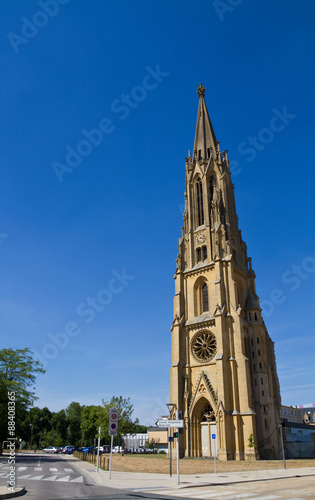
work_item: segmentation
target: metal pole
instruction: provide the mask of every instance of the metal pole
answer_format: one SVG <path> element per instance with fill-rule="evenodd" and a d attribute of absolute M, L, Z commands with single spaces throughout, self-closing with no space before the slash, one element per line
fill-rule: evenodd
<path fill-rule="evenodd" d="M 101 429 L 101 427 L 99 427 L 98 443 L 97 458 L 97 466 L 96 470 L 98 473 L 99 463 L 99 459 L 100 445 Z"/>
<path fill-rule="evenodd" d="M 284 467 L 285 470 L 286 468 L 285 453 L 284 448 L 283 437 L 282 430 L 282 426 L 281 424 L 279 425 L 280 433 L 281 442 L 282 452 Z"/>
<path fill-rule="evenodd" d="M 216 473 L 216 446 L 215 442 L 216 444 L 216 439 L 213 439 L 214 447 L 214 465 L 215 475 Z"/>
<path fill-rule="evenodd" d="M 171 438 L 170 441 L 170 477 L 172 477 L 172 443 Z M 170 428 L 170 438 L 172 437 L 172 428 Z"/>
<path fill-rule="evenodd" d="M 181 484 L 180 483 L 179 466 L 179 428 L 177 428 L 177 485 Z M 178 421 L 178 410 L 176 410 L 176 418 Z"/>
<path fill-rule="evenodd" d="M 110 459 L 109 477 L 109 479 L 111 479 L 111 475 L 112 461 L 112 457 L 113 441 L 113 434 L 111 437 L 111 444 Z"/>
<path fill-rule="evenodd" d="M 172 445 L 170 437 L 171 437 L 171 429 L 170 426 L 167 432 L 168 438 L 168 456 L 170 463 L 170 477 L 172 477 L 172 454 L 171 445 Z"/>

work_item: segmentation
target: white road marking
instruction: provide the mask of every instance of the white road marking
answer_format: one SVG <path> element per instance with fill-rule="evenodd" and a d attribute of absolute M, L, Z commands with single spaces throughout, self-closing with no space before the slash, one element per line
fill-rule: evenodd
<path fill-rule="evenodd" d="M 38 476 L 32 477 L 29 479 L 34 480 L 41 480 L 44 476 L 45 475 L 40 475 Z"/>
<path fill-rule="evenodd" d="M 215 492 L 214 494 L 213 489 L 211 490 L 203 491 L 202 494 L 204 495 L 206 494 L 209 498 L 213 496 L 222 497 L 233 495 L 235 493 L 234 491 L 228 492 Z M 202 493 L 199 491 L 199 493 L 194 493 L 193 497 L 195 497 L 195 495 L 199 495 L 198 496 Z"/>
<path fill-rule="evenodd" d="M 233 499 L 240 499 L 252 497 L 257 496 L 257 494 L 255 493 L 242 493 L 240 494 L 234 495 L 228 500 Z"/>
<path fill-rule="evenodd" d="M 179 490 L 175 491 L 174 490 L 170 490 L 174 496 L 188 496 L 192 498 L 203 498 L 199 496 L 202 494 L 203 496 L 207 494 L 208 499 L 209 498 L 215 496 L 219 497 L 223 497 L 227 496 L 232 495 L 236 492 L 234 491 L 222 493 L 217 491 L 218 492 L 213 492 L 213 488 L 212 490 L 200 491 L 199 487 L 198 490 L 194 489 L 195 490 L 191 489 L 189 493 L 187 491 L 183 493 Z M 164 495 L 166 493 L 164 490 L 160 490 L 160 493 Z"/>
<path fill-rule="evenodd" d="M 21 479 L 27 479 L 32 475 L 30 474 L 28 474 L 26 475 L 20 476 L 18 477 L 19 481 Z"/>
<path fill-rule="evenodd" d="M 43 479 L 43 481 L 55 481 L 57 477 L 57 475 L 56 475 Z"/>
<path fill-rule="evenodd" d="M 57 479 L 56 481 L 62 481 L 66 482 L 69 481 L 70 477 L 70 475 L 66 476 L 62 478 Z"/>
<path fill-rule="evenodd" d="M 27 467 L 22 466 L 24 467 L 21 466 L 17 468 L 17 471 L 22 471 L 27 469 Z"/>
<path fill-rule="evenodd" d="M 42 471 L 42 467 L 34 467 L 34 471 Z"/>
<path fill-rule="evenodd" d="M 59 470 L 56 468 L 49 468 L 49 471 L 54 472 Z"/>
<path fill-rule="evenodd" d="M 279 496 L 271 495 L 269 496 L 260 497 L 259 500 L 272 500 L 277 498 L 281 498 Z"/>
<path fill-rule="evenodd" d="M 64 471 L 70 473 L 68 472 L 72 473 L 74 471 L 70 468 L 64 468 Z"/>
<path fill-rule="evenodd" d="M 69 481 L 71 482 L 78 482 L 83 483 L 83 476 L 81 476 L 72 480 Z"/>
<path fill-rule="evenodd" d="M 7 474 L 5 471 L 4 473 L 0 473 L 0 477 L 3 477 L 7 475 Z"/>

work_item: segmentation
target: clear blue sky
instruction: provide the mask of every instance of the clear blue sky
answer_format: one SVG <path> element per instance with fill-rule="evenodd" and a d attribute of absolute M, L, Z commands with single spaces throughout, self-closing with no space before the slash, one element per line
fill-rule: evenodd
<path fill-rule="evenodd" d="M 0 19 L 2 72 L 1 81 L 1 206 L 0 225 L 2 346 L 29 347 L 42 354 L 50 355 L 44 376 L 37 378 L 38 405 L 57 411 L 75 400 L 83 404 L 97 404 L 115 394 L 130 397 L 140 422 L 148 425 L 165 412 L 169 396 L 169 377 L 175 261 L 182 222 L 185 156 L 193 146 L 198 99 L 196 89 L 201 81 L 206 88 L 206 102 L 221 149 L 228 149 L 233 165 L 237 209 L 242 232 L 257 275 L 257 291 L 265 310 L 265 321 L 275 345 L 283 404 L 315 403 L 314 320 L 315 239 L 314 234 L 314 37 L 315 4 L 310 0 L 244 1 L 230 1 L 136 0 L 47 2 L 49 0 L 1 2 Z M 83 134 L 102 127 L 104 132 L 93 133 L 93 146 Z M 51 348 L 52 337 L 63 346 Z M 92 301 L 99 295 L 104 305 Z M 77 148 L 82 156 L 72 155 Z"/>

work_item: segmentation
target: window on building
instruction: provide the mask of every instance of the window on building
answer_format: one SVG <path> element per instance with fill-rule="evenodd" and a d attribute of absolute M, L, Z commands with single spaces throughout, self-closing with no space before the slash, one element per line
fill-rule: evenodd
<path fill-rule="evenodd" d="M 209 187 L 210 191 L 210 202 L 212 201 L 213 197 L 214 190 L 216 183 L 216 181 L 215 176 L 211 176 L 210 179 Z"/>
<path fill-rule="evenodd" d="M 254 351 L 252 351 L 252 356 L 254 359 L 255 354 L 254 356 Z"/>
<path fill-rule="evenodd" d="M 262 369 L 262 365 L 263 364 L 259 363 L 259 368 Z"/>
<path fill-rule="evenodd" d="M 263 389 L 262 392 L 262 396 L 264 396 L 265 395 Z"/>
<path fill-rule="evenodd" d="M 257 344 L 259 344 L 260 343 L 259 338 L 258 336 L 257 338 Z"/>
<path fill-rule="evenodd" d="M 256 311 L 254 314 L 256 322 L 258 320 Z"/>
<path fill-rule="evenodd" d="M 258 350 L 258 355 L 260 355 L 260 350 Z"/>
<path fill-rule="evenodd" d="M 207 258 L 207 247 L 205 246 L 202 247 L 203 253 L 203 260 L 206 260 Z"/>
<path fill-rule="evenodd" d="M 261 383 L 263 386 L 264 381 L 263 383 L 263 378 L 261 376 Z"/>
<path fill-rule="evenodd" d="M 251 339 L 251 344 L 253 347 L 253 339 Z"/>
<path fill-rule="evenodd" d="M 197 262 L 200 262 L 202 260 L 201 255 L 202 255 L 201 252 L 201 248 L 197 248 Z"/>
<path fill-rule="evenodd" d="M 208 291 L 208 287 L 205 283 L 202 287 L 202 312 L 205 312 L 209 311 L 209 306 Z"/>
<path fill-rule="evenodd" d="M 202 183 L 200 179 L 198 179 L 196 183 L 197 204 L 197 222 L 198 226 L 200 226 L 204 224 L 204 213 L 203 200 Z"/>
<path fill-rule="evenodd" d="M 255 386 L 257 386 L 257 380 L 255 378 Z"/>
<path fill-rule="evenodd" d="M 253 364 L 253 365 L 253 369 L 255 372 L 256 368 L 255 364 Z"/>
<path fill-rule="evenodd" d="M 265 427 L 268 427 L 268 423 L 266 418 L 264 421 L 265 423 Z"/>
<path fill-rule="evenodd" d="M 249 321 L 251 321 L 251 313 L 249 313 Z"/>

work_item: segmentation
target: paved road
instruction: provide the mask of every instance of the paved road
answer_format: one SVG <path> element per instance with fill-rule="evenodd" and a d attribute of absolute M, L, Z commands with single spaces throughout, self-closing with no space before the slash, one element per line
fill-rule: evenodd
<path fill-rule="evenodd" d="M 74 466 L 71 462 L 65 460 L 57 455 L 40 454 L 33 454 L 17 455 L 16 472 L 16 484 L 25 486 L 27 491 L 26 495 L 20 498 L 36 500 L 73 499 L 105 499 L 112 500 L 151 499 L 170 498 L 146 492 L 137 494 L 119 489 L 120 490 L 96 485 L 91 482 L 91 479 Z M 8 469 L 7 459 L 1 456 L 0 467 L 0 485 L 6 485 Z M 95 469 L 92 464 L 90 468 Z"/>
<path fill-rule="evenodd" d="M 291 478 L 233 484 L 218 486 L 193 487 L 182 490 L 163 490 L 163 495 L 166 495 L 170 499 L 178 500 L 184 498 L 187 500 L 191 499 L 214 500 L 294 500 L 315 499 L 315 479 L 313 475 L 309 477 L 297 477 Z"/>

